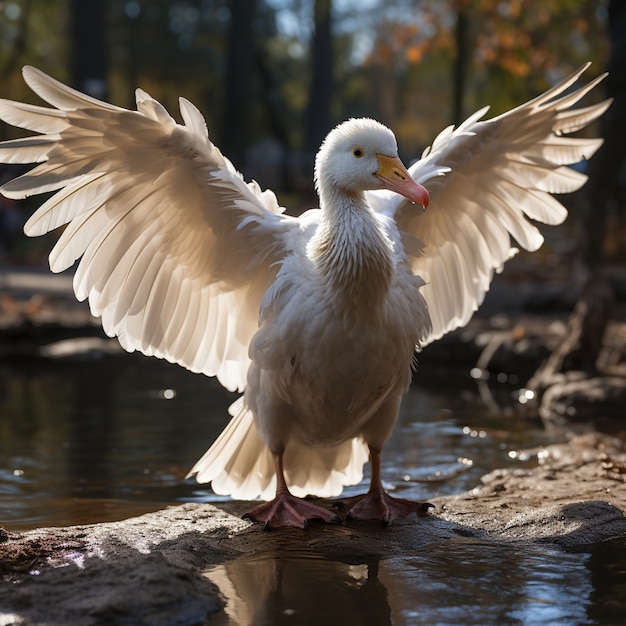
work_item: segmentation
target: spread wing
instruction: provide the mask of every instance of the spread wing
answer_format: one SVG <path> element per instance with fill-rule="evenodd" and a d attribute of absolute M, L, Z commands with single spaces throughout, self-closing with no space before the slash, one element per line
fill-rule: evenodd
<path fill-rule="evenodd" d="M 60 273 L 82 257 L 74 278 L 74 291 L 80 300 L 88 298 L 92 313 L 100 317 L 108 335 L 117 337 L 124 348 L 174 361 L 193 371 L 217 376 L 226 388 L 243 390 L 249 363 L 248 344 L 257 327 L 260 300 L 274 273 L 273 264 L 284 256 L 297 229 L 297 221 L 283 215 L 272 192 L 261 192 L 256 183 L 247 184 L 209 139 L 204 119 L 192 104 L 181 98 L 180 107 L 184 125 L 177 124 L 162 106 L 143 91 L 137 90 L 137 111 L 129 111 L 99 101 L 68 88 L 34 68 L 26 67 L 23 74 L 28 85 L 55 109 L 1 100 L 0 115 L 6 122 L 42 134 L 0 144 L 0 163 L 40 163 L 30 172 L 5 184 L 1 193 L 14 199 L 51 191 L 57 192 L 29 218 L 24 232 L 33 237 L 68 224 L 50 255 L 51 270 Z"/>
<path fill-rule="evenodd" d="M 586 175 L 565 166 L 589 158 L 599 147 L 603 140 L 567 137 L 601 115 L 610 105 L 610 100 L 583 108 L 571 108 L 605 76 L 600 77 L 569 93 L 565 93 L 580 77 L 587 65 L 559 84 L 535 99 L 493 119 L 481 121 L 488 108 L 481 109 L 457 128 L 449 127 L 441 133 L 419 161 L 409 168 L 412 175 L 431 192 L 431 200 L 426 212 L 395 195 L 384 192 L 370 192 L 370 201 L 376 209 L 394 217 L 406 241 L 405 246 L 412 258 L 412 270 L 427 281 L 421 291 L 428 304 L 433 329 L 427 343 L 458 327 L 465 325 L 484 298 L 493 276 L 516 251 L 511 245 L 511 237 L 526 250 L 536 250 L 543 242 L 543 236 L 527 218 L 548 224 L 559 224 L 566 218 L 567 210 L 550 194 L 574 192 L 586 182 Z"/>

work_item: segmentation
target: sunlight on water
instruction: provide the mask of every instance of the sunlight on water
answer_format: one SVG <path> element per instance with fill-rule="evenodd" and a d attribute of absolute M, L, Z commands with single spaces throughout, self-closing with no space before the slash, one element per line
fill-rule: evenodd
<path fill-rule="evenodd" d="M 236 396 L 225 392 L 216 381 L 161 361 L 125 354 L 78 360 L 29 360 L 0 364 L 0 505 L 3 511 L 0 523 L 9 528 L 85 523 L 124 518 L 128 513 L 159 509 L 165 503 L 180 501 L 222 501 L 208 487 L 183 478 L 227 423 L 227 408 Z M 403 405 L 398 424 L 383 454 L 383 475 L 387 488 L 407 498 L 425 499 L 470 489 L 484 473 L 513 462 L 508 454 L 510 448 L 530 447 L 549 440 L 538 425 L 523 419 L 488 414 L 472 379 L 466 375 L 436 374 L 421 370 Z M 362 485 L 346 489 L 349 496 L 363 491 Z"/>
<path fill-rule="evenodd" d="M 429 546 L 421 556 L 384 558 L 369 556 L 326 557 L 312 552 L 268 553 L 237 559 L 210 569 L 205 574 L 219 589 L 226 603 L 225 612 L 220 623 L 247 626 L 342 624 L 411 626 L 440 624 L 453 625 L 526 625 L 545 624 L 566 626 L 600 623 L 610 624 L 620 609 L 616 600 L 621 591 L 617 584 L 604 590 L 612 599 L 600 608 L 592 602 L 597 593 L 592 580 L 609 574 L 610 564 L 598 562 L 596 553 L 568 553 L 553 547 L 494 545 L 463 539 Z M 626 550 L 626 541 L 613 542 L 616 549 Z"/>
<path fill-rule="evenodd" d="M 220 502 L 208 487 L 183 478 L 225 425 L 228 406 L 236 397 L 223 391 L 217 382 L 170 365 L 136 355 L 104 356 L 83 361 L 49 360 L 0 362 L 0 525 L 10 530 L 53 525 L 69 525 L 121 519 L 183 501 Z M 228 601 L 226 611 L 214 622 L 233 625 L 334 624 L 410 625 L 415 624 L 612 624 L 626 611 L 626 541 L 603 544 L 581 554 L 563 552 L 551 546 L 496 545 L 461 539 L 432 545 L 416 556 L 334 555 L 289 549 L 281 553 L 246 556 L 218 566 L 205 573 Z M 540 424 L 504 410 L 494 410 L 493 397 L 487 409 L 480 383 L 464 373 L 421 371 L 405 401 L 397 426 L 383 454 L 383 476 L 388 489 L 403 497 L 427 499 L 465 491 L 476 485 L 482 475 L 496 468 L 519 465 L 521 455 L 513 452 L 552 442 Z M 503 386 L 498 391 L 507 403 L 517 390 Z M 348 488 L 347 495 L 363 492 L 362 485 Z"/>
<path fill-rule="evenodd" d="M 391 602 L 395 609 L 395 624 L 432 623 L 467 624 L 582 624 L 592 588 L 585 565 L 589 558 L 586 554 L 568 554 L 550 547 L 489 545 L 473 542 L 448 542 L 430 550 L 427 556 L 387 560 L 379 575 L 390 591 Z M 454 590 L 452 595 L 442 594 L 443 589 Z"/>

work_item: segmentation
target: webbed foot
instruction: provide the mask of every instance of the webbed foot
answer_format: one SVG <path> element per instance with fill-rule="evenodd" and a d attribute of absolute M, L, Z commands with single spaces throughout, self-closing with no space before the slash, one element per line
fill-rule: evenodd
<path fill-rule="evenodd" d="M 419 517 L 426 515 L 429 509 L 435 507 L 431 503 L 414 501 L 406 499 L 392 497 L 383 490 L 374 490 L 364 495 L 350 498 L 341 502 L 343 509 L 347 509 L 345 515 L 346 521 L 357 520 L 381 520 L 384 525 L 389 525 L 394 519 L 403 518 L 415 512 Z"/>
<path fill-rule="evenodd" d="M 249 519 L 256 522 L 264 522 L 264 529 L 269 530 L 277 527 L 288 526 L 306 529 L 311 519 L 319 519 L 328 523 L 340 523 L 341 519 L 338 515 L 320 506 L 286 492 L 278 495 L 271 501 L 263 504 L 242 516 L 243 519 Z"/>

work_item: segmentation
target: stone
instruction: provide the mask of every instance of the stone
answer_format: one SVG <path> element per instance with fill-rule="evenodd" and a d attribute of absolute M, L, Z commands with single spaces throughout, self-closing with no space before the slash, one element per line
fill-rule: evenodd
<path fill-rule="evenodd" d="M 247 555 L 300 553 L 304 550 L 326 558 L 367 555 L 383 559 L 420 554 L 427 547 L 468 536 L 489 544 L 556 544 L 568 549 L 577 549 L 626 535 L 626 443 L 619 438 L 590 432 L 560 444 L 519 452 L 520 467 L 491 471 L 472 491 L 432 501 L 436 509 L 426 517 L 407 517 L 386 528 L 374 521 L 334 525 L 312 523 L 307 531 L 288 528 L 265 532 L 261 526 L 240 519 L 240 515 L 252 506 L 249 502 L 230 501 L 217 507 L 209 504 L 189 503 L 169 507 L 164 510 L 116 522 L 71 527 L 38 529 L 24 532 L 0 531 L 0 626 L 53 626 L 62 625 L 85 626 L 107 623 L 140 625 L 193 625 L 206 623 L 213 617 L 224 620 L 223 600 L 205 572 Z"/>

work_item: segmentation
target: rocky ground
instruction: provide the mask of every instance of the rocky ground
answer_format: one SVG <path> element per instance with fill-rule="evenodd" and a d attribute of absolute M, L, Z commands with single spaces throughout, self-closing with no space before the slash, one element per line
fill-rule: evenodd
<path fill-rule="evenodd" d="M 307 549 L 322 557 L 345 554 L 385 557 L 417 554 L 429 545 L 465 536 L 490 543 L 534 544 L 548 542 L 571 550 L 626 535 L 626 440 L 605 435 L 585 434 L 567 443 L 524 452 L 537 463 L 528 469 L 498 470 L 483 477 L 479 486 L 464 494 L 432 500 L 435 507 L 426 517 L 401 519 L 386 528 L 375 522 L 331 525 L 313 522 L 307 530 L 289 529 L 263 530 L 261 525 L 239 519 L 250 503 L 230 502 L 219 507 L 205 504 L 185 504 L 119 522 L 61 528 L 50 528 L 0 534 L 0 625 L 87 626 L 105 624 L 204 624 L 211 615 L 221 616 L 225 602 L 203 571 L 247 554 Z"/>
<path fill-rule="evenodd" d="M 321 556 L 350 553 L 383 557 L 414 554 L 430 544 L 464 536 L 494 543 L 550 543 L 573 549 L 626 535 L 626 437 L 624 433 L 626 324 L 618 314 L 610 324 L 605 340 L 603 374 L 590 380 L 571 372 L 545 393 L 538 409 L 548 424 L 579 419 L 603 427 L 609 424 L 612 435 L 591 432 L 571 438 L 567 443 L 521 453 L 532 461 L 521 468 L 495 471 L 483 477 L 479 485 L 464 494 L 433 500 L 435 507 L 425 518 L 399 520 L 386 529 L 375 523 L 354 523 L 335 526 L 312 523 L 308 530 L 280 529 L 267 533 L 258 525 L 239 519 L 250 503 L 232 501 L 221 506 L 186 504 L 119 522 L 18 532 L 0 531 L 0 626 L 16 625 L 183 624 L 201 624 L 223 612 L 223 600 L 203 571 L 242 555 L 294 550 L 304 545 Z M 0 276 L 0 327 L 3 339 L 0 343 L 0 358 L 23 354 L 57 358 L 83 351 L 118 349 L 115 341 L 106 339 L 84 305 L 75 304 L 71 295 L 71 279 L 63 275 L 52 282 L 33 272 L 10 272 Z M 566 332 L 566 307 L 538 315 L 499 307 L 513 292 L 505 285 L 495 286 L 493 299 L 468 327 L 427 348 L 429 363 L 465 365 L 479 378 L 511 370 L 529 378 Z M 528 290 L 528 297 L 544 305 L 556 297 L 550 290 Z M 517 299 L 524 290 L 514 286 Z"/>

